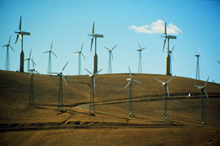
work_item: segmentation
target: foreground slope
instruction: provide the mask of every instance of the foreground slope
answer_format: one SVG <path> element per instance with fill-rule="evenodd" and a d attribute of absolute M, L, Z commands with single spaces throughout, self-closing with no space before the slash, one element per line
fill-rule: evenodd
<path fill-rule="evenodd" d="M 59 76 L 51 76 L 34 74 L 35 92 L 35 108 L 28 106 L 30 79 L 28 73 L 20 73 L 16 72 L 0 71 L 0 121 L 2 134 L 0 134 L 3 138 L 0 143 L 7 143 L 14 146 L 14 143 L 10 143 L 8 139 L 13 139 L 12 135 L 20 136 L 20 141 L 18 138 L 17 145 L 27 136 L 32 138 L 33 145 L 46 144 L 56 144 L 69 145 L 68 141 L 76 140 L 79 145 L 91 144 L 89 145 L 101 145 L 110 141 L 114 141 L 113 145 L 137 145 L 155 144 L 170 145 L 180 144 L 185 139 L 189 139 L 182 145 L 193 143 L 206 144 L 219 138 L 220 134 L 219 130 L 220 124 L 220 84 L 208 83 L 206 89 L 210 98 L 210 101 L 205 100 L 206 110 L 206 123 L 207 127 L 198 127 L 199 110 L 200 96 L 201 92 L 193 85 L 203 85 L 204 82 L 188 78 L 176 77 L 168 84 L 170 95 L 168 100 L 169 120 L 165 122 L 161 118 L 164 88 L 160 83 L 153 79 L 155 78 L 166 81 L 172 76 L 145 74 L 133 74 L 133 77 L 142 83 L 142 85 L 134 83 L 132 88 L 133 94 L 134 117 L 128 117 L 126 114 L 128 89 L 123 89 L 127 83 L 126 79 L 130 76 L 127 74 L 96 75 L 96 88 L 95 92 L 96 110 L 95 116 L 90 114 L 87 109 L 90 97 L 90 87 L 91 79 L 88 75 L 76 76 L 66 76 L 67 86 L 63 83 L 63 88 L 64 108 L 66 112 L 57 111 L 57 104 L 59 84 Z M 167 132 L 171 134 L 157 139 L 151 139 L 152 141 L 146 141 L 145 136 L 152 137 L 157 137 L 160 135 L 166 135 Z M 67 133 L 75 135 L 81 134 L 81 137 L 62 137 Z M 89 135 L 80 130 L 76 130 L 76 128 L 83 128 L 92 135 Z M 52 140 L 46 139 L 36 135 L 43 135 L 52 137 Z M 20 145 L 29 145 L 31 142 L 25 141 Z M 134 136 L 141 131 L 144 136 Z M 167 144 L 163 142 L 166 138 L 170 139 Z M 15 132 L 23 130 L 26 131 L 25 133 Z M 60 130 L 46 130 L 48 129 L 64 129 Z M 95 138 L 92 133 L 96 133 L 97 137 Z M 52 131 L 58 134 L 51 135 Z M 184 139 L 179 135 L 185 135 Z M 187 96 L 190 92 L 192 96 Z M 173 140 L 174 132 L 175 131 L 175 137 Z M 199 141 L 202 137 L 203 141 Z M 38 129 L 42 131 L 35 131 Z"/>

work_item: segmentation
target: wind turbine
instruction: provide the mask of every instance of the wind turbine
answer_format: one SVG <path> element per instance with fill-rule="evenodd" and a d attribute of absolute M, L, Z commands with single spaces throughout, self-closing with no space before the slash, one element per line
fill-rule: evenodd
<path fill-rule="evenodd" d="M 20 61 L 20 72 L 24 72 L 24 59 L 23 44 L 23 35 L 30 35 L 30 32 L 26 32 L 22 31 L 22 16 L 20 16 L 20 18 L 19 29 L 18 27 L 19 31 L 15 32 L 17 31 L 14 32 L 17 33 L 17 37 L 15 43 L 16 44 L 18 40 L 19 36 L 21 39 L 21 46 Z"/>
<path fill-rule="evenodd" d="M 63 111 L 63 94 L 62 81 L 62 77 L 64 81 L 67 86 L 67 83 L 65 79 L 65 78 L 62 73 L 66 67 L 68 63 L 69 62 L 67 62 L 60 73 L 54 72 L 50 72 L 53 74 L 58 74 L 56 75 L 60 76 L 59 88 L 58 101 L 58 110 Z"/>
<path fill-rule="evenodd" d="M 7 47 L 6 56 L 5 69 L 5 70 L 9 71 L 10 69 L 10 65 L 9 52 L 9 47 L 15 52 L 11 45 L 10 46 L 11 35 L 9 38 L 8 44 L 7 44 L 1 47 Z"/>
<path fill-rule="evenodd" d="M 101 38 L 105 37 L 101 34 L 95 34 L 94 30 L 95 24 L 95 22 L 93 22 L 92 34 L 90 34 L 88 35 L 92 37 L 91 40 L 91 44 L 90 51 L 92 51 L 92 47 L 94 38 L 95 38 L 95 53 L 93 59 L 94 59 L 93 62 L 93 67 L 94 65 L 93 70 L 93 74 L 95 74 L 97 72 L 98 68 L 98 56 L 96 52 L 97 47 L 96 49 L 97 40 L 96 42 L 97 38 Z"/>
<path fill-rule="evenodd" d="M 165 91 L 164 89 L 164 99 L 163 112 L 163 116 L 164 120 L 167 120 L 168 116 L 167 111 L 168 106 L 167 103 L 167 95 L 169 98 L 169 93 L 168 84 L 167 86 L 168 82 L 170 82 L 174 77 L 175 76 L 172 77 L 166 82 L 160 80 L 155 78 L 154 79 L 160 82 L 161 82 L 164 87 Z"/>
<path fill-rule="evenodd" d="M 34 94 L 34 74 L 33 73 L 35 72 L 39 74 L 39 72 L 35 70 L 34 64 L 36 63 L 34 63 L 33 64 L 33 69 L 31 69 L 27 70 L 31 72 L 31 73 L 29 77 L 30 78 L 31 76 L 30 87 L 29 102 L 29 106 L 35 106 L 35 102 L 33 101 L 35 101 Z M 33 63 L 34 61 L 33 60 L 32 58 Z"/>
<path fill-rule="evenodd" d="M 172 60 L 174 61 L 174 58 L 172 52 L 173 52 L 175 45 L 174 45 L 172 49 L 173 50 L 169 50 L 169 55 L 171 56 L 172 56 Z M 172 64 L 170 60 L 170 72 L 172 75 Z M 172 55 L 171 55 L 171 54 L 172 54 Z"/>
<path fill-rule="evenodd" d="M 205 89 L 206 85 L 208 81 L 209 78 L 209 76 L 203 86 L 193 85 L 196 87 L 201 90 L 201 95 L 200 110 L 200 121 L 203 126 L 204 124 L 204 122 L 205 118 L 204 120 L 205 115 L 205 111 L 204 113 L 205 108 L 203 94 L 203 92 L 205 92 L 208 102 L 209 100 L 208 95 Z"/>
<path fill-rule="evenodd" d="M 91 113 L 92 109 L 91 103 L 93 106 L 93 112 L 95 112 L 95 101 L 94 97 L 95 85 L 95 75 L 99 73 L 101 70 L 102 72 L 102 69 L 97 72 L 94 74 L 90 72 L 90 71 L 85 68 L 84 69 L 89 73 L 89 77 L 91 77 L 91 83 L 90 98 L 90 103 L 89 110 Z"/>
<path fill-rule="evenodd" d="M 111 60 L 113 60 L 113 52 L 112 54 L 113 49 L 118 45 L 115 45 L 112 49 L 108 49 L 107 47 L 103 47 L 105 48 L 108 50 L 109 54 L 109 58 L 108 69 L 108 73 L 112 73 L 112 64 Z"/>
<path fill-rule="evenodd" d="M 166 75 L 171 75 L 170 68 L 170 59 L 169 50 L 170 52 L 169 47 L 169 39 L 176 39 L 176 36 L 167 35 L 167 32 L 166 23 L 165 21 L 164 35 L 165 36 L 161 36 L 165 38 L 164 40 L 162 52 L 164 51 L 164 47 L 165 47 L 166 40 L 168 40 L 167 43 L 167 50 L 166 65 Z"/>
<path fill-rule="evenodd" d="M 132 95 L 132 82 L 134 81 L 140 84 L 142 84 L 142 83 L 132 78 L 131 71 L 130 72 L 130 67 L 128 67 L 130 76 L 131 77 L 126 80 L 129 81 L 127 85 L 126 84 L 125 89 L 129 86 L 128 102 L 128 106 L 127 110 L 129 117 L 133 116 L 133 110 Z"/>
<path fill-rule="evenodd" d="M 31 48 L 29 55 L 30 56 L 23 61 L 26 61 L 27 59 L 28 63 L 27 71 L 30 72 L 29 69 L 30 71 L 30 61 L 32 61 L 32 63 L 36 65 L 34 61 L 31 59 L 31 54 L 32 50 Z"/>
<path fill-rule="evenodd" d="M 48 70 L 47 71 L 48 75 L 51 75 L 52 69 L 51 55 L 52 52 L 53 54 L 56 58 L 58 58 L 54 52 L 52 51 L 53 41 L 52 41 L 50 50 L 43 53 L 49 53 L 48 66 Z"/>
<path fill-rule="evenodd" d="M 194 56 L 197 57 L 196 70 L 196 79 L 199 80 L 200 80 L 200 70 L 199 63 L 201 54 L 199 48 L 198 51 L 200 53 Z"/>
<path fill-rule="evenodd" d="M 146 47 L 142 48 L 141 47 L 139 43 L 138 44 L 140 49 L 136 50 L 139 52 L 139 56 L 138 69 L 138 73 L 142 73 L 142 60 L 141 62 L 142 58 L 142 50 L 146 49 L 144 48 Z"/>
<path fill-rule="evenodd" d="M 80 76 L 82 72 L 81 67 L 81 54 L 82 54 L 84 58 L 86 61 L 86 59 L 83 53 L 82 53 L 83 45 L 83 43 L 81 49 L 81 50 L 73 53 L 79 53 L 79 63 L 78 68 L 79 66 L 78 71 L 78 72 Z"/>

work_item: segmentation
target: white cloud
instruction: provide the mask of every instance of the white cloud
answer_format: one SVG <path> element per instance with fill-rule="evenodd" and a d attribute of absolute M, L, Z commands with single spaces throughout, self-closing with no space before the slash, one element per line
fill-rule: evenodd
<path fill-rule="evenodd" d="M 140 27 L 133 25 L 128 28 L 131 29 L 135 31 L 137 33 L 147 33 L 151 34 L 158 33 L 164 33 L 164 26 L 165 22 L 161 20 L 156 20 L 158 21 L 154 22 L 150 25 L 138 26 Z M 180 29 L 176 26 L 171 23 L 167 25 L 167 33 L 169 34 L 173 34 L 175 35 L 179 33 L 182 33 L 181 29 Z"/>

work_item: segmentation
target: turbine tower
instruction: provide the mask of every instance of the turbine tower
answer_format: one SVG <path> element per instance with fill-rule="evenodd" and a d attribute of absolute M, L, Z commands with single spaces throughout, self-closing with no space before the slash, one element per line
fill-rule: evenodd
<path fill-rule="evenodd" d="M 200 69 L 199 65 L 200 57 L 201 54 L 199 49 L 198 48 L 199 54 L 195 55 L 195 57 L 197 57 L 196 70 L 196 77 L 194 77 L 198 80 L 200 80 Z"/>
<path fill-rule="evenodd" d="M 167 39 L 167 50 L 166 65 L 166 75 L 171 75 L 170 68 L 170 58 L 171 58 L 169 54 L 169 50 L 170 52 L 169 47 L 169 39 L 176 39 L 176 36 L 167 35 L 167 32 L 166 23 L 165 21 L 164 35 L 165 36 L 161 36 L 165 38 L 164 40 L 162 52 L 164 51 L 164 49 L 166 41 Z"/>
<path fill-rule="evenodd" d="M 30 51 L 29 57 L 24 60 L 25 62 L 27 59 L 28 62 L 27 71 L 30 72 L 29 69 L 30 71 L 30 61 L 32 61 L 32 63 L 36 65 L 32 59 L 31 60 L 31 56 L 32 48 Z"/>
<path fill-rule="evenodd" d="M 79 60 L 78 71 L 78 75 L 81 75 L 82 74 L 81 63 L 81 54 L 82 54 L 84 58 L 86 61 L 86 59 L 83 53 L 82 53 L 83 45 L 83 43 L 81 49 L 81 50 L 73 53 L 79 53 Z"/>
<path fill-rule="evenodd" d="M 168 116 L 167 109 L 168 111 L 167 107 L 168 109 L 167 100 L 167 95 L 169 98 L 169 93 L 168 84 L 167 86 L 168 82 L 169 82 L 175 77 L 170 78 L 167 82 L 165 82 L 155 78 L 154 79 L 162 83 L 163 86 L 164 84 L 164 90 L 165 88 L 164 93 L 164 99 L 163 112 L 162 116 L 164 119 L 165 120 L 169 119 L 168 118 Z"/>
<path fill-rule="evenodd" d="M 50 75 L 51 75 L 52 71 L 52 66 L 51 57 L 51 53 L 53 53 L 56 58 L 58 58 L 54 52 L 52 51 L 53 41 L 52 41 L 51 45 L 51 49 L 49 51 L 43 52 L 45 53 L 49 53 L 48 66 L 47 74 Z"/>
<path fill-rule="evenodd" d="M 7 44 L 1 47 L 7 47 L 6 56 L 5 69 L 5 70 L 9 71 L 10 69 L 10 64 L 9 51 L 9 47 L 15 52 L 11 45 L 10 46 L 11 35 L 9 38 L 8 44 Z"/>
<path fill-rule="evenodd" d="M 91 46 L 90 51 L 92 51 L 92 47 L 94 38 L 95 38 L 95 53 L 93 59 L 94 57 L 93 64 L 93 74 L 97 73 L 98 67 L 98 56 L 96 52 L 97 50 L 96 45 L 97 47 L 97 40 L 96 42 L 97 38 L 103 38 L 104 36 L 100 34 L 95 34 L 94 32 L 95 22 L 93 22 L 92 34 L 90 34 L 88 35 L 92 37 L 91 40 Z"/>
<path fill-rule="evenodd" d="M 108 73 L 112 73 L 112 62 L 111 62 L 113 59 L 113 52 L 112 54 L 113 49 L 118 45 L 115 45 L 111 50 L 106 47 L 103 47 L 107 49 L 109 53 L 109 57 L 108 68 Z"/>
<path fill-rule="evenodd" d="M 15 32 L 17 31 L 14 32 L 17 33 L 17 36 L 15 44 L 17 43 L 19 36 L 21 39 L 21 46 L 20 61 L 20 72 L 24 72 L 24 59 L 23 44 L 23 36 L 26 35 L 30 35 L 30 32 L 26 32 L 22 31 L 22 16 L 20 16 L 19 31 Z"/>
<path fill-rule="evenodd" d="M 208 102 L 209 100 L 208 95 L 205 89 L 205 87 L 208 81 L 209 78 L 209 76 L 204 84 L 204 86 L 193 85 L 196 87 L 201 90 L 201 95 L 200 110 L 200 115 L 199 122 L 203 125 L 204 125 L 205 119 L 205 110 L 204 112 L 205 108 L 203 94 L 203 92 L 205 92 Z"/>
<path fill-rule="evenodd" d="M 90 71 L 85 68 L 84 69 L 89 73 L 89 77 L 91 77 L 91 83 L 90 98 L 90 103 L 89 110 L 91 113 L 92 109 L 94 113 L 95 111 L 95 101 L 94 97 L 95 85 L 95 75 L 99 73 L 102 69 L 97 72 L 94 74 L 90 72 Z"/>
<path fill-rule="evenodd" d="M 172 49 L 173 50 L 169 50 L 169 55 L 172 59 L 174 62 L 174 58 L 172 53 L 174 49 L 175 45 L 174 45 Z M 170 72 L 172 75 L 172 64 L 170 60 Z"/>
<path fill-rule="evenodd" d="M 130 76 L 131 77 L 126 80 L 129 81 L 127 85 L 125 86 L 125 90 L 128 86 L 129 84 L 129 89 L 128 100 L 128 104 L 127 113 L 129 116 L 129 117 L 133 116 L 133 110 L 132 95 L 132 82 L 134 81 L 140 84 L 142 84 L 142 83 L 132 78 L 131 71 L 130 72 L 130 67 L 128 67 Z"/>
<path fill-rule="evenodd" d="M 29 106 L 35 106 L 34 90 L 34 74 L 33 73 L 35 72 L 39 74 L 39 72 L 35 70 L 34 65 L 36 63 L 33 63 L 33 69 L 29 69 L 29 70 L 31 73 L 29 77 L 30 78 L 31 76 L 30 87 L 29 102 Z"/>
<path fill-rule="evenodd" d="M 69 62 L 67 62 L 60 73 L 54 72 L 50 72 L 53 74 L 58 74 L 56 75 L 60 76 L 59 88 L 58 99 L 58 110 L 62 111 L 63 113 L 63 92 L 62 81 L 62 77 L 64 81 L 67 86 L 67 83 L 65 79 L 65 78 L 62 73 L 66 67 L 68 63 Z"/>
<path fill-rule="evenodd" d="M 144 48 L 146 47 L 142 48 L 141 47 L 139 43 L 138 44 L 140 49 L 136 50 L 139 52 L 139 56 L 138 69 L 138 73 L 142 73 L 142 60 L 141 62 L 142 58 L 142 50 L 146 49 Z"/>

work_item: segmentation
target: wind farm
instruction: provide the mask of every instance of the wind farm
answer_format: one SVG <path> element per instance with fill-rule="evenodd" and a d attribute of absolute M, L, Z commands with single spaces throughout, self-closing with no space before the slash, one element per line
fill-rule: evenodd
<path fill-rule="evenodd" d="M 136 1 L 108 2 L 99 2 L 95 0 L 87 3 L 73 1 L 57 2 L 45 1 L 4 3 L 0 15 L 1 39 L 2 45 L 8 42 L 0 51 L 0 110 L 0 145 L 102 145 L 203 145 L 216 146 L 220 144 L 220 89 L 218 45 L 219 36 L 217 35 L 219 23 L 217 10 L 218 2 L 213 1 L 200 3 L 194 2 L 162 2 L 158 4 L 153 1 Z M 10 62 L 8 49 L 17 50 L 21 44 L 21 52 L 17 51 L 10 54 Z M 14 33 L 17 23 L 20 16 L 19 28 Z M 25 33 L 22 28 L 31 31 Z M 197 51 L 199 47 L 203 55 Z M 36 9 L 41 5 L 41 9 Z M 180 6 L 184 8 L 180 10 Z M 24 54 L 28 54 L 25 58 Z M 61 72 L 53 72 L 57 70 Z"/>

